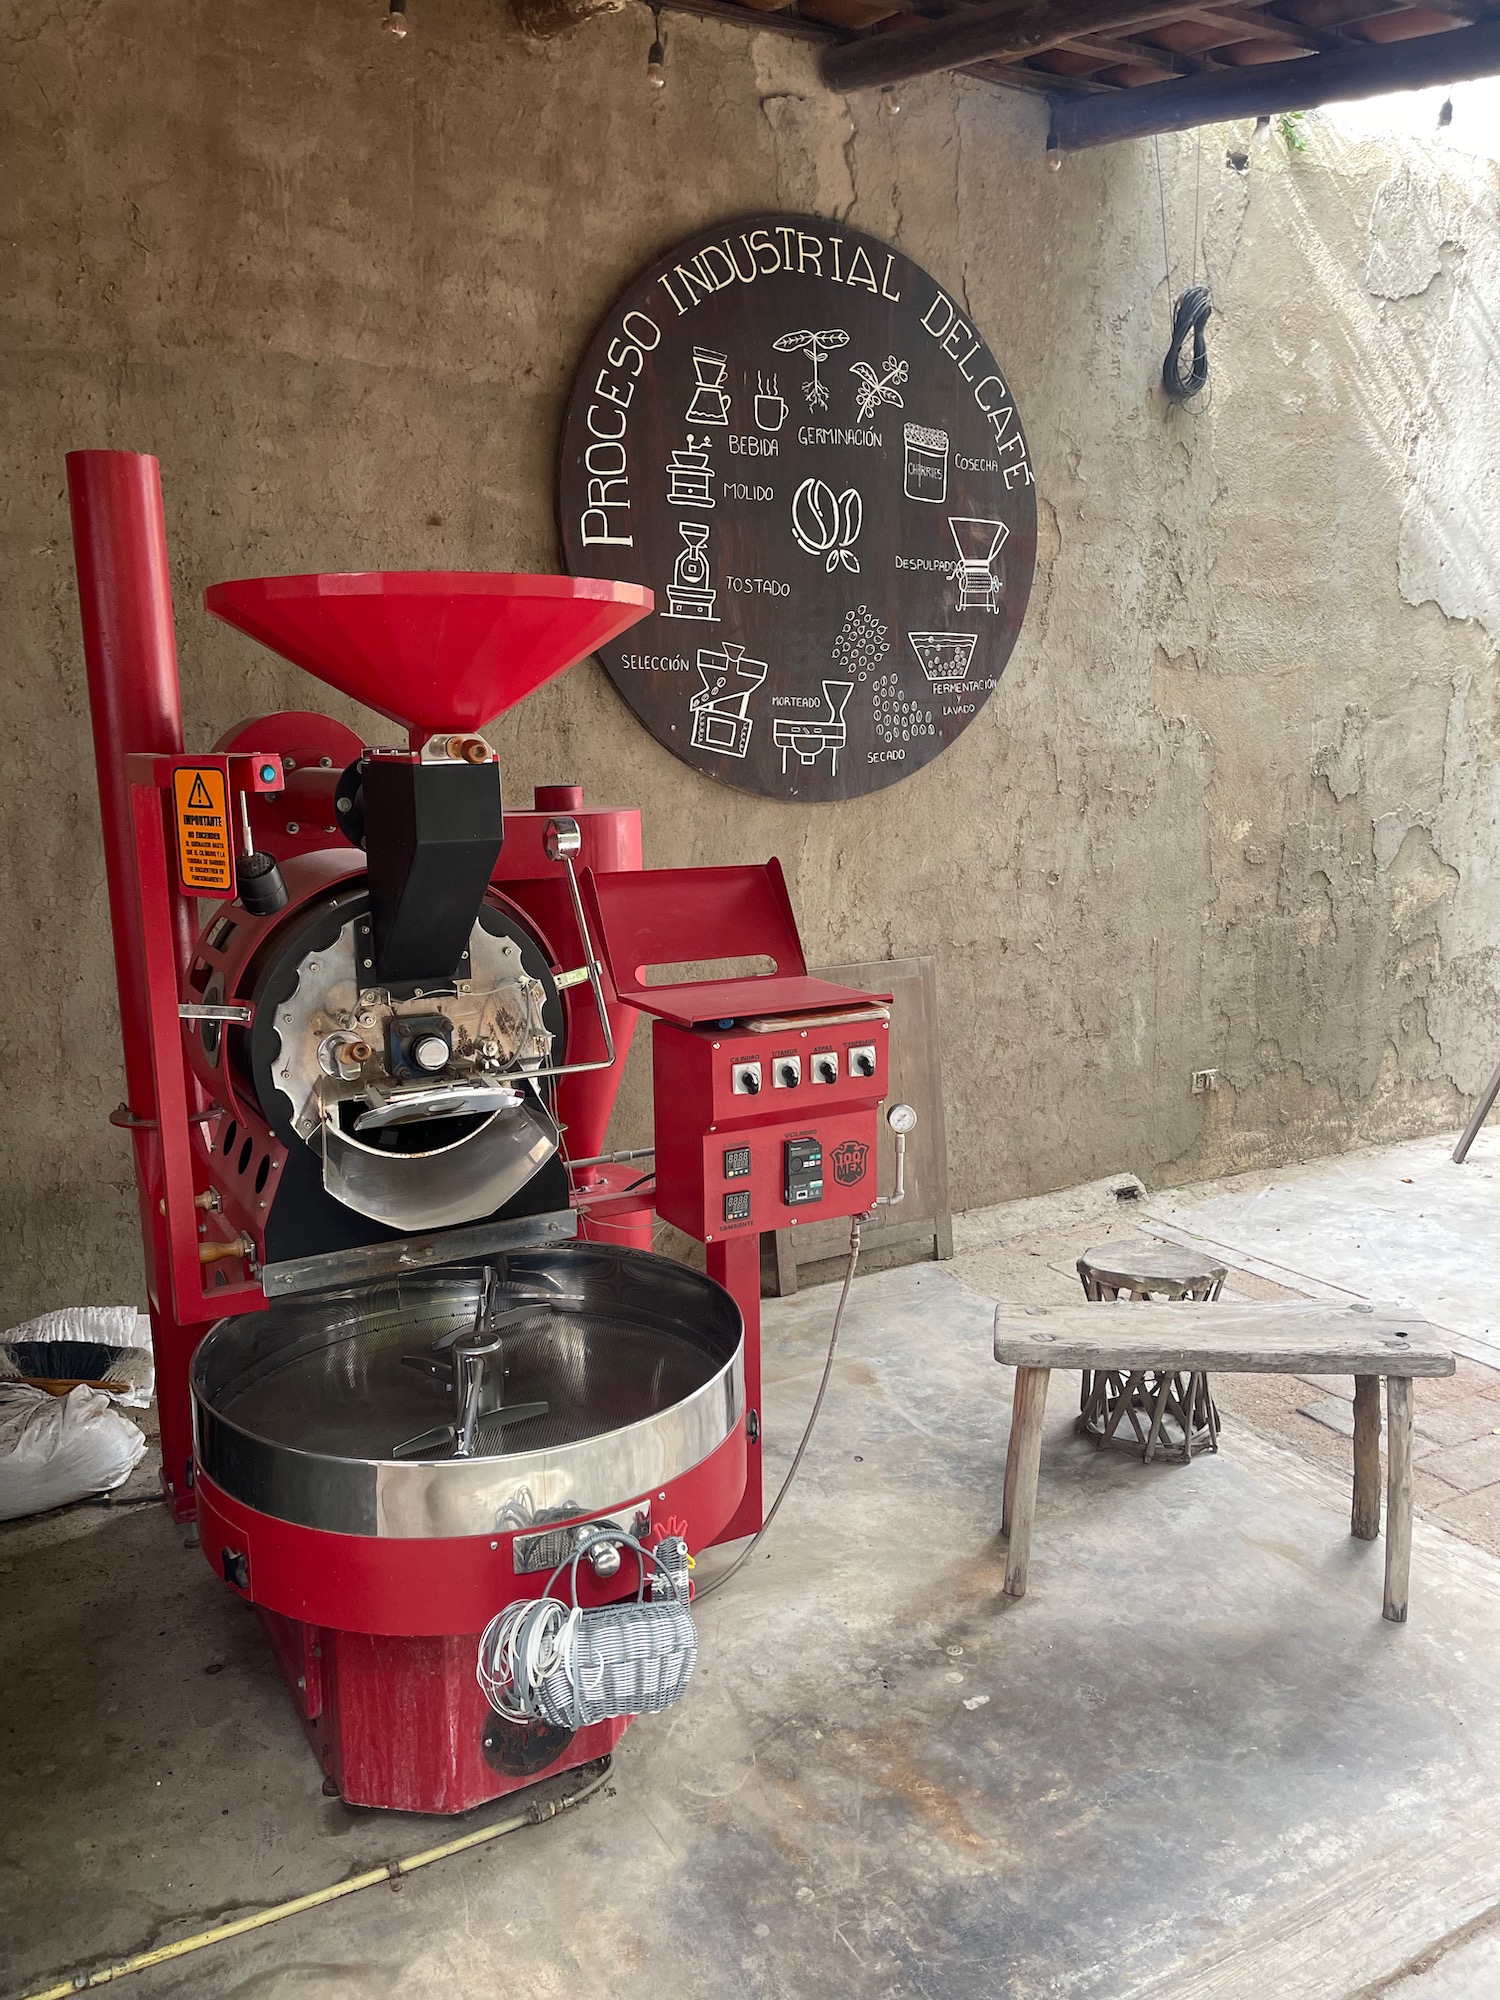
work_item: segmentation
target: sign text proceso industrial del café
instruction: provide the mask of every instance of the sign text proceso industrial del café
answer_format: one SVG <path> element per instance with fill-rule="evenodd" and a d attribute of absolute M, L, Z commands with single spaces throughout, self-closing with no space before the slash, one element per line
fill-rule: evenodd
<path fill-rule="evenodd" d="M 570 572 L 644 583 L 655 591 L 656 611 L 599 653 L 615 685 L 650 732 L 687 763 L 731 785 L 780 799 L 827 800 L 858 796 L 909 775 L 953 741 L 989 698 L 1014 648 L 1035 570 L 1036 510 L 1030 454 L 1007 380 L 957 301 L 912 261 L 876 239 L 813 217 L 759 216 L 686 242 L 631 286 L 606 318 L 580 368 L 566 419 L 560 470 L 559 518 Z"/>

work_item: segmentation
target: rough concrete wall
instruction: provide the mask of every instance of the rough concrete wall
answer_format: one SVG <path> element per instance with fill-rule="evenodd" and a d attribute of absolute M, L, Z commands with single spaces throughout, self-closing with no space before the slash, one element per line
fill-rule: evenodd
<path fill-rule="evenodd" d="M 960 295 L 1015 381 L 1035 450 L 1043 529 L 1037 590 L 1017 654 L 994 700 L 951 752 L 894 790 L 838 808 L 786 808 L 724 792 L 659 750 L 585 665 L 498 726 L 509 792 L 576 778 L 597 801 L 642 804 L 653 865 L 781 855 L 815 962 L 931 952 L 939 959 L 955 1199 L 979 1204 L 1130 1166 L 1152 1183 L 1453 1124 L 1500 1051 L 1495 912 L 1497 533 L 1495 169 L 1343 142 L 1316 126 L 1306 155 L 1255 147 L 1247 172 L 1228 167 L 1223 132 L 1202 140 L 1203 255 L 1216 296 L 1212 394 L 1179 412 L 1154 390 L 1167 320 L 1153 148 L 1129 144 L 1046 168 L 1041 105 L 948 79 L 905 90 L 899 118 L 823 93 L 805 47 L 674 17 L 667 90 L 645 88 L 649 15 L 635 6 L 545 45 L 523 41 L 497 0 L 416 0 L 404 45 L 383 35 L 373 0 L 7 0 L 0 39 L 6 113 L 5 693 L 9 717 L 0 808 L 3 1310 L 130 1294 L 138 1281 L 127 1147 L 103 1121 L 122 1091 L 61 461 L 73 445 L 150 448 L 163 460 L 191 742 L 259 708 L 325 701 L 305 679 L 203 615 L 200 590 L 219 576 L 328 566 L 553 567 L 552 457 L 572 365 L 613 294 L 664 246 L 713 219 L 768 205 L 820 211 L 894 239 Z M 1197 141 L 1161 146 L 1178 284 L 1189 253 Z M 637 1059 L 616 1121 L 622 1141 L 642 1135 L 648 1097 Z M 1212 1065 L 1224 1087 L 1193 1097 L 1189 1073 Z"/>

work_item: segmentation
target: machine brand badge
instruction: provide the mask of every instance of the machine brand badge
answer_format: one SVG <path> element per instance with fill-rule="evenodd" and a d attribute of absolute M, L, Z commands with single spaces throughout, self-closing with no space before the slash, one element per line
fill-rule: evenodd
<path fill-rule="evenodd" d="M 227 780 L 223 771 L 214 765 L 177 767 L 172 776 L 181 886 L 188 894 L 231 896 L 235 887 L 229 821 Z"/>
<path fill-rule="evenodd" d="M 845 1140 L 832 1149 L 829 1156 L 836 1181 L 842 1187 L 852 1187 L 857 1185 L 865 1178 L 870 1150 L 869 1145 L 853 1140 Z"/>

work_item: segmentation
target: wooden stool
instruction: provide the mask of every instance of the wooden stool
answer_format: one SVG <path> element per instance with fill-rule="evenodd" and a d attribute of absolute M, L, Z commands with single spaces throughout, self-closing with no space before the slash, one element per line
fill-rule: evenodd
<path fill-rule="evenodd" d="M 1217 1451 L 1220 1420 L 1205 1372 L 1083 1371 L 1076 1429 L 1096 1443 L 1140 1452 L 1147 1464 L 1159 1453 L 1179 1463 L 1189 1463 L 1195 1450 Z M 1228 1267 L 1169 1244 L 1157 1243 L 1130 1247 L 1106 1242 L 1085 1252 L 1076 1263 L 1086 1298 L 1092 1302 L 1135 1301 L 1216 1301 L 1225 1281 Z"/>
<path fill-rule="evenodd" d="M 1101 1314 L 1093 1307 L 996 1307 L 994 1359 L 1016 1369 L 1012 1423 L 1005 1472 L 1002 1530 L 1009 1538 L 1004 1589 L 1015 1598 L 1025 1594 L 1046 1396 L 1051 1370 L 1077 1368 L 1123 1375 L 1285 1372 L 1300 1375 L 1350 1374 L 1355 1378 L 1351 1535 L 1370 1541 L 1380 1534 L 1380 1377 L 1387 1382 L 1388 1462 L 1384 1617 L 1397 1623 L 1406 1620 L 1412 1525 L 1413 1377 L 1452 1375 L 1455 1359 L 1426 1321 L 1399 1308 L 1298 1303 L 1217 1305 L 1210 1314 L 1202 1303 L 1169 1303 L 1150 1314 Z"/>

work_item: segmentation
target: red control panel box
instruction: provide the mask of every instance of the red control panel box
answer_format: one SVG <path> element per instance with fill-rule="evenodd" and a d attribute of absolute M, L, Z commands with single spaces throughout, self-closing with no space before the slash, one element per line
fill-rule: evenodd
<path fill-rule="evenodd" d="M 888 1090 L 889 1012 L 874 1006 L 840 1014 L 794 1015 L 721 1029 L 656 1021 L 653 1038 L 657 1213 L 704 1243 L 867 1211 L 875 1201 L 877 1111 Z"/>

